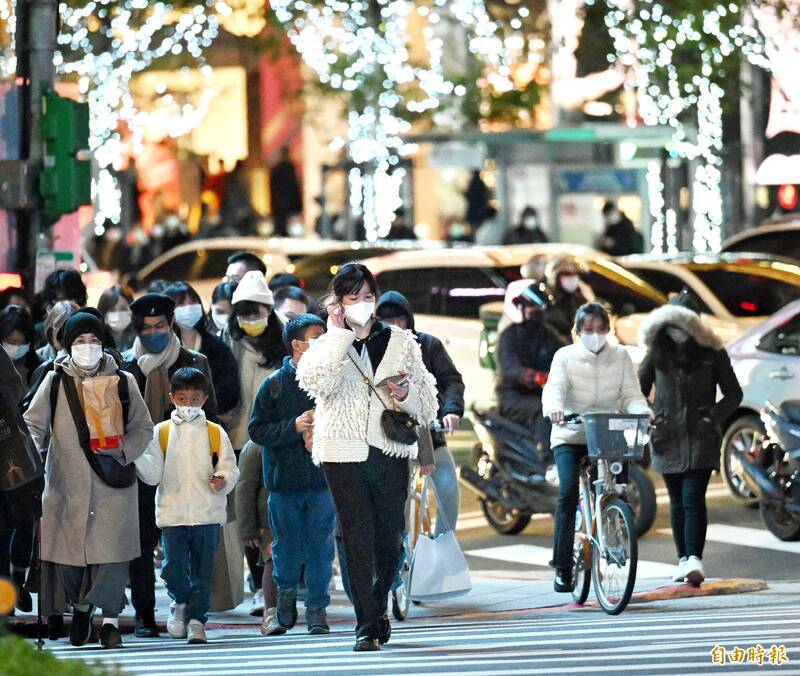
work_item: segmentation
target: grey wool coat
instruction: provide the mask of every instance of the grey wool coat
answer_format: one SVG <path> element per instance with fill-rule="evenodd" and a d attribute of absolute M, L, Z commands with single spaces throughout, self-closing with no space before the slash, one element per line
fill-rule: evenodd
<path fill-rule="evenodd" d="M 140 555 L 137 484 L 127 488 L 110 488 L 93 472 L 80 445 L 76 428 L 62 384 L 59 389 L 52 432 L 51 421 L 50 391 L 54 373 L 50 372 L 43 381 L 24 417 L 38 449 L 47 448 L 43 502 L 41 548 L 42 560 L 64 565 L 84 567 L 88 565 L 131 561 Z M 128 422 L 122 445 L 123 462 L 128 465 L 142 455 L 153 437 L 153 424 L 132 374 L 121 374 L 129 380 L 129 397 Z M 113 375 L 118 371 L 114 360 L 106 353 L 99 375 Z M 64 376 L 78 379 L 68 355 L 56 360 L 64 369 Z"/>

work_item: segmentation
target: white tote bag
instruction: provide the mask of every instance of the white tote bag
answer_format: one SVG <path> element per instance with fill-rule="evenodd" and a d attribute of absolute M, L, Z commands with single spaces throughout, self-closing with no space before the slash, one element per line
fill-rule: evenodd
<path fill-rule="evenodd" d="M 433 601 L 454 598 L 468 593 L 472 586 L 467 562 L 456 539 L 454 531 L 445 520 L 447 531 L 434 538 L 424 533 L 419 534 L 413 554 L 410 569 L 409 596 L 416 601 Z M 432 484 L 430 477 L 425 476 L 420 501 L 419 523 L 423 522 L 424 507 L 426 503 L 428 483 Z M 440 508 L 436 518 L 446 519 L 443 512 Z M 437 500 L 437 505 L 441 504 L 434 485 L 434 494 Z"/>

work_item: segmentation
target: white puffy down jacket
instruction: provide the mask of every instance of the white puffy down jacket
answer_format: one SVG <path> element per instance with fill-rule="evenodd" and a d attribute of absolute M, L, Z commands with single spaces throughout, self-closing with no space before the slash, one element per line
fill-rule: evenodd
<path fill-rule="evenodd" d="M 598 354 L 588 351 L 580 342 L 561 348 L 554 356 L 548 380 L 543 390 L 542 405 L 544 413 L 561 410 L 567 413 L 603 412 L 608 413 L 650 413 L 648 404 L 641 392 L 638 378 L 629 354 L 623 347 L 615 344 L 606 344 Z M 583 425 L 554 425 L 551 434 L 551 447 L 563 444 L 586 444 L 586 439 Z"/>

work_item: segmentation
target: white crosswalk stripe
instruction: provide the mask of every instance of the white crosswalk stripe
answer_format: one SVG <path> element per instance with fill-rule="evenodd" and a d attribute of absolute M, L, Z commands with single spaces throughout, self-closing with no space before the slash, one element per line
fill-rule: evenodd
<path fill-rule="evenodd" d="M 281 637 L 264 638 L 211 632 L 212 642 L 204 646 L 190 646 L 178 641 L 130 641 L 124 650 L 108 652 L 59 646 L 52 652 L 62 659 L 100 659 L 105 663 L 118 665 L 125 673 L 158 676 L 273 674 L 414 674 L 453 673 L 486 675 L 576 673 L 699 673 L 715 671 L 710 652 L 714 646 L 748 648 L 760 644 L 768 651 L 772 645 L 784 645 L 789 662 L 781 667 L 781 674 L 800 674 L 800 610 L 790 605 L 765 609 L 656 613 L 638 612 L 612 618 L 595 611 L 501 620 L 459 621 L 440 619 L 395 624 L 391 642 L 378 653 L 352 653 L 352 633 L 338 631 L 325 638 L 291 633 Z M 749 672 L 759 671 L 758 665 L 749 665 Z"/>

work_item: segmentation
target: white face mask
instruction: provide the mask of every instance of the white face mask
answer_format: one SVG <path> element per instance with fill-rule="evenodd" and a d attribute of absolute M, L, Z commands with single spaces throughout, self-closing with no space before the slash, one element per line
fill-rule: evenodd
<path fill-rule="evenodd" d="M 176 411 L 179 417 L 181 417 L 185 422 L 190 422 L 196 418 L 200 415 L 202 411 L 202 407 L 182 406 L 176 406 Z"/>
<path fill-rule="evenodd" d="M 569 293 L 574 293 L 578 289 L 579 283 L 579 279 L 577 275 L 565 275 L 560 278 L 560 284 L 563 290 Z"/>
<path fill-rule="evenodd" d="M 29 352 L 30 347 L 29 343 L 19 345 L 3 342 L 2 346 L 9 358 L 13 361 L 21 359 Z"/>
<path fill-rule="evenodd" d="M 603 348 L 607 340 L 607 334 L 598 333 L 588 334 L 580 333 L 580 340 L 583 346 L 588 350 L 596 354 Z"/>
<path fill-rule="evenodd" d="M 194 328 L 201 319 L 203 315 L 203 310 L 200 304 L 179 306 L 175 308 L 175 319 L 178 325 L 184 328 L 189 329 Z"/>
<path fill-rule="evenodd" d="M 357 326 L 362 327 L 368 324 L 374 313 L 375 305 L 375 301 L 362 301 L 357 303 L 345 306 L 343 311 L 348 322 Z"/>
<path fill-rule="evenodd" d="M 93 370 L 99 363 L 103 353 L 103 349 L 101 345 L 90 343 L 74 344 L 71 351 L 72 359 L 79 368 L 86 370 Z"/>
<path fill-rule="evenodd" d="M 124 310 L 122 311 L 112 311 L 107 313 L 105 322 L 112 331 L 119 332 L 123 331 L 129 327 L 132 321 L 132 314 L 130 310 Z"/>
<path fill-rule="evenodd" d="M 535 229 L 538 225 L 538 219 L 534 216 L 529 216 L 523 219 L 523 223 L 524 227 L 531 230 Z"/>
<path fill-rule="evenodd" d="M 685 343 L 689 339 L 689 335 L 681 328 L 669 326 L 666 330 L 668 336 L 676 343 L 680 344 Z"/>
<path fill-rule="evenodd" d="M 230 314 L 223 313 L 219 313 L 212 311 L 212 320 L 217 329 L 221 331 L 228 325 Z"/>

